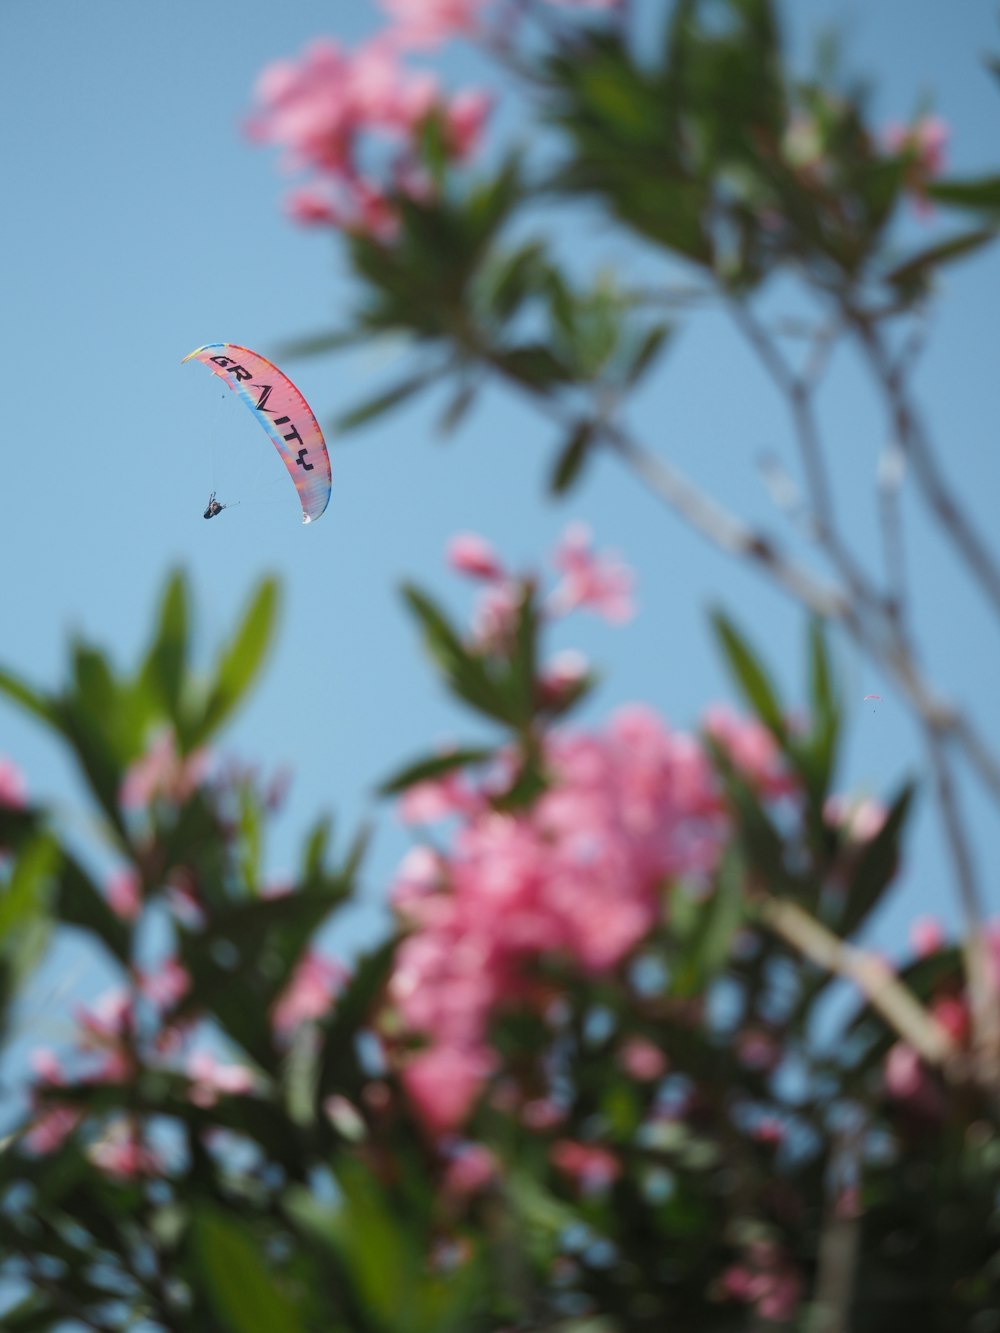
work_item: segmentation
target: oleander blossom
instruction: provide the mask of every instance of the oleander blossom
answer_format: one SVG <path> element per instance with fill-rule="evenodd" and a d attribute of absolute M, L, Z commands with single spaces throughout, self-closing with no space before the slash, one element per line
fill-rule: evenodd
<path fill-rule="evenodd" d="M 566 956 L 585 976 L 603 976 L 623 962 L 656 924 L 662 914 L 664 885 L 680 876 L 705 882 L 716 866 L 726 829 L 717 786 L 708 759 L 694 736 L 672 731 L 651 709 L 635 706 L 621 710 L 601 732 L 554 731 L 544 743 L 550 786 L 528 811 L 501 814 L 485 803 L 450 807 L 460 821 L 449 853 L 406 858 L 394 892 L 412 930 L 401 946 L 389 991 L 407 1028 L 427 1042 L 404 1071 L 404 1081 L 423 1121 L 440 1133 L 460 1126 L 495 1064 L 487 1036 L 491 1018 L 511 1003 L 540 1004 L 542 997 L 532 967 L 545 954 Z"/>
<path fill-rule="evenodd" d="M 9 760 L 0 756 L 0 805 L 12 809 L 20 809 L 24 807 L 27 797 L 27 788 L 23 776 L 15 765 Z"/>
<path fill-rule="evenodd" d="M 245 127 L 252 141 L 281 148 L 280 167 L 306 177 L 291 191 L 285 204 L 290 215 L 300 223 L 329 225 L 389 243 L 399 226 L 393 201 L 396 194 L 424 199 L 433 187 L 420 163 L 419 138 L 432 116 L 440 123 L 443 150 L 456 162 L 475 153 L 492 105 L 489 95 L 473 88 L 451 95 L 442 90 L 432 72 L 407 67 L 400 55 L 403 45 L 425 44 L 435 29 L 434 14 L 424 6 L 424 28 L 410 28 L 411 38 L 422 31 L 424 38 L 406 43 L 391 32 L 380 34 L 352 51 L 325 37 L 309 43 L 298 60 L 279 60 L 266 67 L 256 83 L 254 110 Z M 448 6 L 437 0 L 438 21 Z"/>

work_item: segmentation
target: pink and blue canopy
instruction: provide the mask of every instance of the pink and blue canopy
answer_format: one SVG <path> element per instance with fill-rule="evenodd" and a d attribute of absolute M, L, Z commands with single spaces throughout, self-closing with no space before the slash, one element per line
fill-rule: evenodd
<path fill-rule="evenodd" d="M 328 504 L 331 490 L 331 465 L 322 432 L 314 415 L 299 390 L 272 362 L 248 349 L 231 343 L 216 343 L 199 347 L 182 360 L 197 359 L 232 389 L 254 415 L 275 446 L 295 486 L 302 508 L 304 523 L 312 522 L 323 514 Z"/>

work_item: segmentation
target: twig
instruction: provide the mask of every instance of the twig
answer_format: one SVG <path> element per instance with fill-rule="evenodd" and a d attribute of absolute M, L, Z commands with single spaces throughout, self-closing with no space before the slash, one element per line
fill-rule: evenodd
<path fill-rule="evenodd" d="M 856 1194 L 861 1172 L 861 1162 L 867 1127 L 866 1117 L 859 1110 L 857 1122 L 836 1135 L 830 1166 L 826 1213 L 820 1237 L 815 1297 L 818 1316 L 815 1333 L 850 1333 L 850 1316 L 860 1237 L 860 1211 L 851 1194 Z"/>
<path fill-rule="evenodd" d="M 950 1035 L 925 1009 L 880 958 L 844 941 L 792 900 L 764 895 L 757 900 L 758 909 L 766 924 L 798 952 L 828 972 L 852 981 L 893 1030 L 916 1050 L 924 1060 L 949 1072 L 958 1051 Z"/>
<path fill-rule="evenodd" d="M 881 338 L 868 319 L 858 311 L 847 311 L 850 325 L 867 352 L 886 400 L 896 436 L 914 467 L 914 473 L 922 487 L 928 502 L 996 611 L 1000 616 L 1000 569 L 989 548 L 959 504 L 941 473 L 920 417 L 905 391 L 904 364 L 892 362 Z"/>
<path fill-rule="evenodd" d="M 985 911 L 977 883 L 970 844 L 962 822 L 947 753 L 942 739 L 933 728 L 927 728 L 927 740 L 947 842 L 954 867 L 957 886 L 966 921 L 964 947 L 965 963 L 971 1000 L 974 1053 L 982 1083 L 997 1092 L 1000 1087 L 1000 996 L 995 969 L 990 958 L 984 925 Z"/>

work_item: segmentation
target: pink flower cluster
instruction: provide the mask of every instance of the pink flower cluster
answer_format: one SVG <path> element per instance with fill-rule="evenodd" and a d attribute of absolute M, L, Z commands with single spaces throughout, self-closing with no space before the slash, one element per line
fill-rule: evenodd
<path fill-rule="evenodd" d="M 552 555 L 552 564 L 561 577 L 549 597 L 545 609 L 550 617 L 563 616 L 580 609 L 589 609 L 614 624 L 622 624 L 634 616 L 634 572 L 614 553 L 594 551 L 592 534 L 586 524 L 574 523 L 567 528 Z M 476 533 L 458 533 L 448 545 L 447 558 L 454 571 L 486 584 L 473 616 L 473 640 L 485 650 L 503 650 L 511 640 L 521 595 L 521 581 L 506 569 L 491 545 Z M 578 682 L 586 672 L 586 664 L 579 654 L 562 654 L 553 662 L 548 685 L 556 692 Z"/>
<path fill-rule="evenodd" d="M 516 814 L 498 813 L 457 778 L 450 778 L 436 811 L 459 816 L 460 826 L 448 857 L 420 847 L 404 861 L 394 892 L 395 905 L 414 929 L 400 948 L 389 991 L 407 1027 L 429 1042 L 411 1058 L 403 1074 L 410 1094 L 426 1124 L 439 1133 L 460 1126 L 495 1062 L 487 1037 L 491 1018 L 511 1003 L 541 1004 L 545 997 L 531 967 L 544 953 L 566 956 L 587 975 L 604 975 L 624 961 L 661 918 L 664 886 L 677 876 L 707 878 L 716 864 L 726 827 L 710 762 L 695 737 L 672 731 L 648 708 L 623 709 L 602 733 L 555 732 L 546 740 L 545 759 L 552 784 L 530 810 Z"/>
<path fill-rule="evenodd" d="M 748 1245 L 744 1260 L 728 1269 L 722 1278 L 722 1291 L 730 1299 L 751 1306 L 763 1320 L 780 1322 L 787 1321 L 795 1314 L 802 1300 L 803 1290 L 802 1278 L 778 1245 L 773 1242 L 761 1240 Z"/>
<path fill-rule="evenodd" d="M 401 61 L 399 41 L 384 33 L 351 52 L 330 39 L 318 39 L 309 44 L 299 60 L 279 60 L 263 70 L 256 87 L 257 109 L 246 124 L 249 135 L 259 143 L 275 145 L 284 150 L 283 166 L 290 171 L 307 173 L 308 179 L 287 198 L 290 216 L 303 223 L 330 225 L 389 241 L 398 225 L 391 201 L 394 192 L 421 197 L 431 186 L 420 166 L 416 140 L 431 115 L 441 119 L 447 151 L 456 159 L 465 159 L 476 149 L 491 104 L 487 94 L 472 90 L 448 97 L 431 72 L 410 70 Z"/>

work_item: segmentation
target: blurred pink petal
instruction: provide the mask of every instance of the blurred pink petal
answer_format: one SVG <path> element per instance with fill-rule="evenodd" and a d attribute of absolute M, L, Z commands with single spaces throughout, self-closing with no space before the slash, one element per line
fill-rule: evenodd
<path fill-rule="evenodd" d="M 139 916 L 142 908 L 141 879 L 132 868 L 115 872 L 107 881 L 105 890 L 108 903 L 114 913 L 124 920 L 133 921 Z"/>
<path fill-rule="evenodd" d="M 0 805 L 8 808 L 19 809 L 25 805 L 27 797 L 27 788 L 23 776 L 13 762 L 0 756 Z"/>
<path fill-rule="evenodd" d="M 215 1105 L 220 1095 L 234 1096 L 247 1094 L 253 1091 L 256 1085 L 256 1076 L 249 1067 L 235 1063 L 222 1063 L 208 1049 L 191 1052 L 186 1065 L 186 1072 L 193 1085 L 189 1093 L 190 1100 L 196 1105 L 205 1108 Z"/>
<path fill-rule="evenodd" d="M 381 8 L 394 23 L 393 38 L 402 44 L 413 47 L 434 47 L 457 37 L 475 35 L 479 12 L 483 7 L 483 0 L 380 0 Z"/>
<path fill-rule="evenodd" d="M 612 623 L 623 623 L 634 616 L 633 588 L 635 575 L 616 555 L 609 553 L 598 555 L 591 550 L 591 532 L 585 524 L 575 523 L 567 528 L 553 556 L 553 564 L 564 575 L 551 600 L 552 614 L 563 615 L 579 608 L 588 608 L 602 615 Z"/>
<path fill-rule="evenodd" d="M 448 1133 L 458 1128 L 466 1119 L 494 1065 L 493 1057 L 484 1048 L 438 1045 L 419 1051 L 409 1060 L 402 1073 L 403 1084 L 418 1116 L 428 1130 L 437 1135 Z"/>
<path fill-rule="evenodd" d="M 603 1147 L 565 1139 L 553 1144 L 549 1154 L 551 1160 L 557 1168 L 573 1178 L 587 1194 L 603 1192 L 621 1176 L 622 1166 L 618 1157 Z"/>
<path fill-rule="evenodd" d="M 310 948 L 299 964 L 285 990 L 279 998 L 272 1011 L 272 1021 L 275 1031 L 282 1036 L 288 1036 L 304 1023 L 322 1018 L 331 1008 L 347 977 L 346 969 L 340 963 L 325 957 Z"/>
<path fill-rule="evenodd" d="M 491 544 L 475 533 L 464 532 L 455 535 L 450 541 L 447 548 L 447 560 L 450 566 L 459 573 L 489 581 L 505 578 L 505 572 Z"/>

